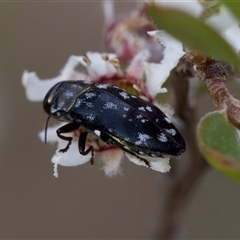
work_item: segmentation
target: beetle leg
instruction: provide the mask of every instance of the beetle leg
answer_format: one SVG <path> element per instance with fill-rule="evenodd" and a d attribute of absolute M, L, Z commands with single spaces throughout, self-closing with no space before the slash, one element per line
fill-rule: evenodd
<path fill-rule="evenodd" d="M 80 154 L 85 155 L 87 155 L 91 150 L 91 159 L 90 161 L 93 166 L 94 163 L 93 157 L 94 155 L 93 146 L 90 146 L 86 151 L 85 149 L 86 141 L 88 132 L 82 132 L 80 135 L 78 143 L 78 146 Z"/>
<path fill-rule="evenodd" d="M 66 147 L 62 149 L 60 149 L 60 152 L 65 152 L 69 149 L 69 145 L 70 146 L 72 141 L 72 137 L 63 136 L 62 134 L 64 133 L 68 133 L 74 131 L 78 129 L 80 125 L 77 123 L 70 123 L 68 124 L 67 124 L 59 128 L 58 128 L 56 132 L 58 137 L 63 140 L 68 141 L 68 143 Z"/>

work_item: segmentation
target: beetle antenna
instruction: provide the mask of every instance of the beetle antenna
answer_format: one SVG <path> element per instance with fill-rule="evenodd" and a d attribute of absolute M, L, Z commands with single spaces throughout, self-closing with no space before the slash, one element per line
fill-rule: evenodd
<path fill-rule="evenodd" d="M 44 139 L 44 143 L 47 144 L 47 130 L 49 121 L 51 116 L 49 115 L 46 121 L 45 127 L 45 131 L 43 132 L 45 132 Z"/>

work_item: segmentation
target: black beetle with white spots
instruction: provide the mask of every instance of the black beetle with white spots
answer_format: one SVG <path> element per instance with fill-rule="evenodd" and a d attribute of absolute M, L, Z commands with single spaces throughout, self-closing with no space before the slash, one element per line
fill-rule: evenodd
<path fill-rule="evenodd" d="M 58 137 L 68 142 L 65 148 L 59 151 L 66 152 L 71 144 L 72 137 L 63 136 L 66 133 L 73 132 L 81 126 L 86 130 L 81 133 L 78 141 L 78 145 L 80 154 L 85 155 L 92 152 L 92 163 L 93 161 L 93 147 L 91 146 L 85 149 L 87 137 L 88 133 L 92 133 L 108 144 L 118 147 L 124 151 L 130 156 L 129 160 L 139 165 L 142 165 L 154 169 L 156 164 L 156 158 L 162 158 L 181 155 L 185 150 L 185 142 L 179 132 L 166 115 L 158 108 L 152 104 L 134 95 L 130 94 L 124 90 L 114 85 L 108 84 L 97 84 L 81 81 L 63 81 L 58 83 L 49 90 L 44 99 L 43 106 L 47 114 L 61 121 L 68 122 L 57 130 Z"/>

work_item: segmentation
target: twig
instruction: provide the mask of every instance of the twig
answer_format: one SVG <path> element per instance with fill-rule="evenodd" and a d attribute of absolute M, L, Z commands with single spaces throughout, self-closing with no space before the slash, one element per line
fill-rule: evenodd
<path fill-rule="evenodd" d="M 181 159 L 182 165 L 180 163 L 178 167 L 174 172 L 169 180 L 170 182 L 166 195 L 162 218 L 162 222 L 159 235 L 161 239 L 176 239 L 182 236 L 177 236 L 181 230 L 180 224 L 182 215 L 184 214 L 185 207 L 193 191 L 196 187 L 203 173 L 207 170 L 208 164 L 202 156 L 198 149 L 196 141 L 196 128 L 198 121 L 197 110 L 197 106 L 189 101 L 190 84 L 186 74 L 182 72 L 175 72 L 174 75 L 173 84 L 175 112 L 184 124 L 184 136 L 187 146 L 187 151 L 189 158 Z"/>

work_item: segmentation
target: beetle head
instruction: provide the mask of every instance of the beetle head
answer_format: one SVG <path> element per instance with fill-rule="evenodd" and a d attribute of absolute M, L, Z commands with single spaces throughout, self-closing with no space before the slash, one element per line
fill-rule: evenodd
<path fill-rule="evenodd" d="M 50 116 L 52 116 L 59 119 L 60 118 L 63 116 L 66 111 L 66 108 L 63 107 L 59 100 L 60 96 L 63 83 L 61 82 L 59 82 L 50 89 L 46 95 L 43 102 L 43 107 L 46 113 Z"/>
<path fill-rule="evenodd" d="M 85 83 L 81 81 L 62 81 L 53 86 L 48 92 L 45 97 L 43 103 L 43 107 L 46 113 L 51 116 L 58 119 L 58 120 L 67 121 L 72 121 L 71 117 L 68 114 L 76 100 L 79 95 L 87 89 L 88 89 L 90 84 Z"/>

